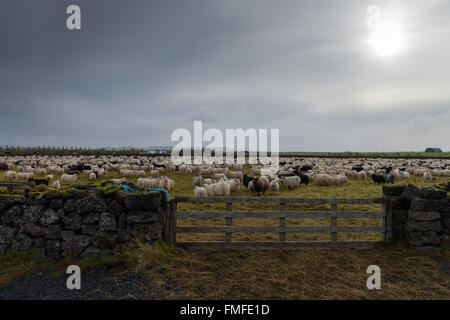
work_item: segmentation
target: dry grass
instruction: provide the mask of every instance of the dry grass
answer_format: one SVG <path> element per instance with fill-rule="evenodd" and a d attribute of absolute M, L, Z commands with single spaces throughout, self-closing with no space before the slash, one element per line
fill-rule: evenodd
<path fill-rule="evenodd" d="M 132 252 L 133 262 L 136 271 L 140 271 L 148 274 L 148 279 L 157 290 L 157 296 L 166 299 L 450 299 L 450 254 L 447 249 L 436 252 L 421 252 L 398 247 L 353 248 L 344 248 L 334 249 L 330 248 L 242 249 L 193 249 L 171 248 L 163 252 L 148 245 L 143 245 Z M 367 290 L 366 285 L 367 276 L 366 268 L 373 263 L 381 268 L 382 278 L 382 290 Z"/>
<path fill-rule="evenodd" d="M 8 282 L 17 277 L 25 275 L 29 275 L 38 270 L 45 268 L 49 265 L 49 260 L 40 257 L 36 255 L 31 252 L 23 252 L 9 251 L 6 255 L 0 257 L 0 285 Z"/>

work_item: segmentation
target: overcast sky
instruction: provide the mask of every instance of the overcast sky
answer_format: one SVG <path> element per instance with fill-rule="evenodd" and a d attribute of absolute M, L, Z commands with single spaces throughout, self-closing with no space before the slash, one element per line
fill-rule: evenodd
<path fill-rule="evenodd" d="M 171 132 L 179 127 L 193 131 L 193 120 L 202 120 L 205 128 L 273 128 L 280 129 L 280 151 L 422 151 L 427 147 L 438 147 L 450 151 L 450 0 L 365 1 L 361 0 L 162 0 L 156 1 L 70 0 L 0 0 L 0 144 L 108 147 L 170 145 Z M 366 8 L 373 3 L 382 9 L 381 21 L 393 21 L 403 29 L 403 46 L 398 52 L 388 57 L 380 56 L 367 42 L 370 32 L 366 25 Z M 66 26 L 66 7 L 74 3 L 81 7 L 81 30 L 69 31 Z"/>

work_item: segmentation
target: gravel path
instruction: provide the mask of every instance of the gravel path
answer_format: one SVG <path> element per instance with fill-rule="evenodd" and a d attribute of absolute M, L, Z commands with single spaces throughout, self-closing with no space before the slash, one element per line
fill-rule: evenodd
<path fill-rule="evenodd" d="M 36 275 L 18 278 L 5 285 L 0 287 L 0 299 L 40 299 L 44 300 L 48 299 L 81 300 L 87 299 L 91 300 L 100 299 L 154 299 L 151 294 L 150 281 L 142 275 L 136 273 L 98 270 L 83 270 L 81 276 L 81 290 L 69 290 L 66 286 L 66 280 L 69 275 L 64 273 L 59 275 L 47 273 L 37 273 Z"/>

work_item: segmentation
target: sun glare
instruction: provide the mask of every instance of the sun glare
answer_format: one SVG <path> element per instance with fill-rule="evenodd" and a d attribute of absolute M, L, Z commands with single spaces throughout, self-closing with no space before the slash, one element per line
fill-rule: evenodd
<path fill-rule="evenodd" d="M 403 47 L 403 36 L 401 27 L 399 25 L 392 23 L 381 23 L 372 33 L 369 39 L 369 43 L 378 55 L 385 57 L 390 56 L 399 52 Z"/>

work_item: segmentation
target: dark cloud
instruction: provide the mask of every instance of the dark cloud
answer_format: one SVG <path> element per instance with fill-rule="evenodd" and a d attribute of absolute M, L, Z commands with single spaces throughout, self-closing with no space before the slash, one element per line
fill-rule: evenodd
<path fill-rule="evenodd" d="M 135 146 L 170 145 L 170 133 L 178 127 L 192 129 L 194 120 L 204 120 L 204 128 L 279 128 L 281 150 L 341 151 L 350 150 L 421 150 L 430 145 L 450 149 L 446 134 L 450 121 L 450 100 L 448 59 L 450 47 L 446 42 L 450 35 L 449 1 L 335 1 L 217 0 L 117 1 L 107 0 L 49 1 L 2 0 L 0 4 L 0 144 L 87 146 Z M 394 57 L 378 58 L 365 42 L 369 35 L 366 26 L 366 7 L 372 4 L 379 4 L 385 17 L 399 21 L 405 29 L 405 48 Z M 65 28 L 66 6 L 77 3 L 82 9 L 82 31 L 70 31 Z"/>

